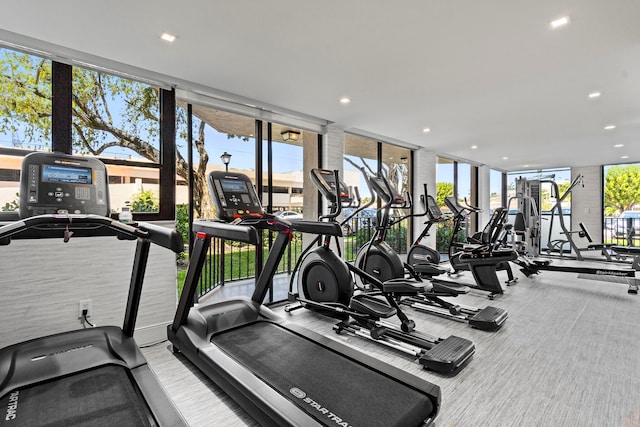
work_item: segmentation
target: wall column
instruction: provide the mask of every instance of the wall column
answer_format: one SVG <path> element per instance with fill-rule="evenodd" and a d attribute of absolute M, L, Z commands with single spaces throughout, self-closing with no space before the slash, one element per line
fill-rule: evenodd
<path fill-rule="evenodd" d="M 603 208 L 602 203 L 603 183 L 601 170 L 601 166 L 589 166 L 587 167 L 575 167 L 571 169 L 571 179 L 574 180 L 580 173 L 583 177 L 583 185 L 578 185 L 572 190 L 571 199 L 571 224 L 565 224 L 569 230 L 575 230 L 579 229 L 578 225 L 581 221 L 585 226 L 595 243 L 602 242 L 602 237 Z M 583 239 L 583 244 L 578 244 L 578 247 L 586 247 L 586 239 Z M 574 235 L 574 238 L 579 241 L 578 235 Z"/>
<path fill-rule="evenodd" d="M 478 231 L 481 231 L 488 222 L 491 216 L 490 197 L 490 169 L 487 165 L 477 166 L 478 170 L 478 179 L 477 186 L 478 196 L 477 200 L 478 206 L 482 210 L 478 217 Z"/>
<path fill-rule="evenodd" d="M 414 193 L 412 196 L 415 203 L 414 212 L 422 212 L 423 207 L 420 202 L 420 196 L 423 192 L 423 184 L 426 183 L 428 194 L 436 198 L 436 174 L 437 156 L 432 152 L 424 148 L 414 151 L 414 164 L 412 165 L 414 184 Z M 423 230 L 426 217 L 413 218 L 412 226 L 414 231 L 412 240 Z M 434 225 L 430 231 L 430 236 L 424 239 L 423 244 L 435 249 L 436 237 L 436 228 Z"/>

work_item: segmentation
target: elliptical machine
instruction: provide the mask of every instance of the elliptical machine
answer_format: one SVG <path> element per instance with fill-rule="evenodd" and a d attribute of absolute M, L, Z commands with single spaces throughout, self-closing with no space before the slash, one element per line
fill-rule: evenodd
<path fill-rule="evenodd" d="M 293 303 L 285 306 L 285 312 L 291 312 L 300 308 L 305 308 L 342 320 L 333 327 L 337 333 L 345 332 L 380 343 L 418 358 L 418 362 L 426 369 L 446 373 L 456 372 L 469 361 L 475 352 L 473 342 L 453 335 L 443 339 L 414 331 L 415 323 L 406 316 L 395 299 L 401 296 L 416 295 L 427 290 L 430 284 L 404 280 L 394 280 L 383 282 L 343 260 L 340 253 L 331 250 L 331 236 L 318 236 L 302 253 L 291 276 L 289 288 L 289 300 Z M 338 172 L 321 169 L 312 169 L 310 176 L 322 194 L 331 204 L 329 214 L 320 217 L 321 221 L 335 222 L 344 205 L 350 205 L 353 200 L 346 185 L 339 180 Z M 380 294 L 355 293 L 352 274 L 363 278 L 378 290 Z M 401 329 L 385 320 L 397 316 L 401 322 Z M 297 292 L 292 288 L 297 277 Z M 336 237 L 337 248 L 340 252 L 340 245 Z"/>
<path fill-rule="evenodd" d="M 422 282 L 422 277 L 431 279 L 431 287 L 426 291 L 419 294 L 405 296 L 399 299 L 402 304 L 424 312 L 457 321 L 468 322 L 470 326 L 482 330 L 497 331 L 508 317 L 506 310 L 494 307 L 481 308 L 452 303 L 439 297 L 453 297 L 469 292 L 469 288 L 449 281 L 433 280 L 434 276 L 448 272 L 447 269 L 427 260 L 422 256 L 429 251 L 428 257 L 435 258 L 434 251 L 419 243 L 427 233 L 433 222 L 427 220 L 427 225 L 413 246 L 408 259 L 409 263 L 404 263 L 396 251 L 385 242 L 386 232 L 392 225 L 408 218 L 428 215 L 433 218 L 442 217 L 434 199 L 427 194 L 426 184 L 424 185 L 425 213 L 406 215 L 392 222 L 389 217 L 390 208 L 406 208 L 411 206 L 410 197 L 402 198 L 385 177 L 379 175 L 371 177 L 362 166 L 360 169 L 371 191 L 383 202 L 381 219 L 371 240 L 357 254 L 355 266 L 382 281 L 397 280 L 409 280 Z M 356 276 L 356 282 L 363 288 L 370 287 L 369 283 L 365 277 Z M 423 258 L 416 262 L 410 262 L 419 258 Z M 404 279 L 408 273 L 409 279 Z"/>

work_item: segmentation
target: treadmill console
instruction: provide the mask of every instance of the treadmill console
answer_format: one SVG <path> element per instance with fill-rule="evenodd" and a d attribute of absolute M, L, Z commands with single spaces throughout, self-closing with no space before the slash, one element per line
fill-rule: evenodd
<path fill-rule="evenodd" d="M 92 214 L 104 216 L 109 216 L 108 178 L 105 166 L 100 160 L 88 157 L 74 156 L 58 153 L 35 152 L 27 155 L 23 160 L 21 173 L 20 196 L 20 217 L 24 218 L 44 214 Z"/>
<path fill-rule="evenodd" d="M 262 218 L 265 214 L 254 187 L 248 176 L 239 173 L 219 171 L 212 171 L 208 177 L 208 183 L 212 201 L 217 213 L 218 218 L 224 221 L 231 221 L 241 218 Z"/>
<path fill-rule="evenodd" d="M 313 181 L 319 190 L 326 199 L 333 203 L 336 203 L 336 177 L 334 171 L 323 169 L 315 168 L 310 171 L 310 175 Z M 343 204 L 348 204 L 352 202 L 350 195 L 348 186 L 341 180 L 338 180 L 340 195 L 340 202 Z"/>

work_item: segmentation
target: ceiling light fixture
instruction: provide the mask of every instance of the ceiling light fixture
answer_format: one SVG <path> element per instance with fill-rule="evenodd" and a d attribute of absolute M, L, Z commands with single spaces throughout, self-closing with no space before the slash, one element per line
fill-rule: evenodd
<path fill-rule="evenodd" d="M 351 99 L 347 97 L 344 97 L 340 98 L 340 103 L 345 104 L 346 104 L 350 103 Z"/>
<path fill-rule="evenodd" d="M 176 36 L 165 32 L 166 33 L 162 33 L 160 37 L 161 39 L 170 43 L 174 42 L 176 38 Z"/>
<path fill-rule="evenodd" d="M 281 133 L 281 137 L 282 135 L 284 141 L 287 142 L 294 142 L 298 141 L 300 134 L 300 132 L 292 130 L 286 130 L 282 132 Z"/>
<path fill-rule="evenodd" d="M 628 155 L 624 155 L 620 157 L 622 158 L 620 159 L 626 159 L 630 157 Z"/>
<path fill-rule="evenodd" d="M 509 158 L 505 156 L 506 157 L 502 157 L 503 160 L 508 160 Z"/>
<path fill-rule="evenodd" d="M 616 144 L 615 143 L 614 148 L 620 148 L 624 146 L 624 144 Z"/>
<path fill-rule="evenodd" d="M 479 147 L 477 145 L 473 145 L 469 148 L 473 149 L 477 149 Z"/>
<path fill-rule="evenodd" d="M 568 16 L 565 16 L 558 19 L 551 21 L 550 26 L 555 29 L 556 28 L 566 25 L 570 22 L 570 20 Z"/>
<path fill-rule="evenodd" d="M 594 99 L 592 98 L 597 98 L 601 96 L 601 92 L 599 92 L 595 91 L 597 92 L 592 92 L 588 94 L 588 97 Z"/>
<path fill-rule="evenodd" d="M 425 133 L 427 133 L 431 132 L 431 129 L 429 128 L 423 128 L 423 130 L 421 130 Z"/>
<path fill-rule="evenodd" d="M 614 125 L 608 125 L 604 127 L 604 130 L 611 130 L 616 128 L 616 126 Z"/>

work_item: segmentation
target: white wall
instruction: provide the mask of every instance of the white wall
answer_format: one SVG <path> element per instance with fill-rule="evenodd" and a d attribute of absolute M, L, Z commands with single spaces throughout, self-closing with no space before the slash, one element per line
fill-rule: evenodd
<path fill-rule="evenodd" d="M 91 299 L 93 308 L 92 323 L 102 326 L 109 325 L 122 326 L 136 242 L 118 240 L 114 237 L 93 237 L 89 238 L 73 238 L 66 244 L 61 239 L 15 240 L 8 246 L 0 246 L 0 282 L 3 290 L 0 305 L 0 347 L 29 339 L 82 327 L 78 317 L 78 304 L 80 300 Z M 169 250 L 152 245 L 144 285 L 136 328 L 135 337 L 139 345 L 166 339 L 166 325 L 172 321 L 176 306 L 177 296 L 175 254 Z"/>

